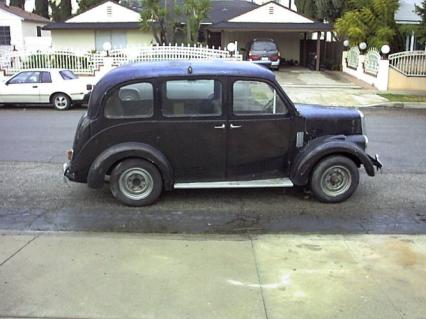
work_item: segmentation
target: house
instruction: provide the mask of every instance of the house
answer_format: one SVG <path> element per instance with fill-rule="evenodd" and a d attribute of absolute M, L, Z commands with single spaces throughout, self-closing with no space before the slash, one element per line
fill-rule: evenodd
<path fill-rule="evenodd" d="M 404 36 L 405 34 L 405 51 L 413 51 L 419 49 L 424 49 L 424 45 L 418 43 L 415 33 L 415 26 L 421 23 L 421 18 L 415 11 L 415 6 L 422 6 L 422 0 L 400 0 L 400 5 L 398 10 L 395 15 L 395 20 L 397 24 L 406 26 L 402 29 L 405 29 Z"/>
<path fill-rule="evenodd" d="M 105 1 L 80 14 L 73 17 L 64 22 L 50 23 L 43 28 L 50 31 L 52 35 L 52 46 L 56 49 L 68 49 L 84 51 L 103 51 L 103 46 L 108 41 L 113 49 L 152 44 L 154 40 L 152 33 L 142 31 L 139 24 L 140 16 L 139 12 L 133 8 L 129 8 L 112 1 Z"/>
<path fill-rule="evenodd" d="M 4 51 L 15 50 L 44 48 L 50 46 L 50 31 L 43 30 L 42 27 L 51 21 L 38 15 L 28 12 L 20 8 L 12 6 L 8 6 L 0 1 L 0 51 Z"/>

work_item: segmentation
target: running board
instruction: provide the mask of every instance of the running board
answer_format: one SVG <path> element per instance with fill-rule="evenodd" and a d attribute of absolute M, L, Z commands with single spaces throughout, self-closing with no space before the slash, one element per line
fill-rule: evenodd
<path fill-rule="evenodd" d="M 203 189 L 226 188 L 260 188 L 283 187 L 294 187 L 293 183 L 287 178 L 279 178 L 277 179 L 258 180 L 240 181 L 234 181 L 212 182 L 204 182 L 182 183 L 178 183 L 174 184 L 174 189 Z"/>

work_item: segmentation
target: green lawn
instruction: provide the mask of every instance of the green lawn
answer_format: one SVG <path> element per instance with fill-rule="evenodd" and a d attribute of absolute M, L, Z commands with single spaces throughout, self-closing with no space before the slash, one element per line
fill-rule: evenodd
<path fill-rule="evenodd" d="M 378 95 L 383 97 L 389 100 L 389 101 L 398 102 L 426 102 L 426 94 L 425 96 L 419 95 L 413 95 L 399 94 L 383 93 L 379 93 Z"/>

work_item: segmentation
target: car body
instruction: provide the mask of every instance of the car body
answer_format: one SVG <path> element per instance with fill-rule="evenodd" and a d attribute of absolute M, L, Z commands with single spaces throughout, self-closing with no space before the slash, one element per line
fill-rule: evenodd
<path fill-rule="evenodd" d="M 248 62 L 228 62 L 220 61 L 198 62 L 175 62 L 144 63 L 119 67 L 106 74 L 95 86 L 90 99 L 87 114 L 83 115 L 78 124 L 72 149 L 68 151 L 69 162 L 64 164 L 64 176 L 69 180 L 87 184 L 92 188 L 101 188 L 109 178 L 112 194 L 127 205 L 136 206 L 152 204 L 163 191 L 181 188 L 276 187 L 309 186 L 317 198 L 326 202 L 339 202 L 351 196 L 358 184 L 358 167 L 363 166 L 370 177 L 375 175 L 374 166 L 381 168 L 379 161 L 365 153 L 367 144 L 362 113 L 356 110 L 293 104 L 278 83 L 270 70 Z M 324 193 L 323 185 L 328 194 Z"/>
<path fill-rule="evenodd" d="M 87 102 L 92 86 L 79 79 L 72 71 L 65 69 L 31 69 L 19 72 L 6 81 L 0 84 L 0 104 L 50 104 L 59 110 L 66 110 L 70 108 L 72 104 L 81 104 Z"/>
<path fill-rule="evenodd" d="M 254 39 L 248 43 L 247 48 L 247 53 L 246 60 L 251 62 L 265 66 L 279 71 L 280 61 L 280 52 L 277 45 L 273 39 Z"/>

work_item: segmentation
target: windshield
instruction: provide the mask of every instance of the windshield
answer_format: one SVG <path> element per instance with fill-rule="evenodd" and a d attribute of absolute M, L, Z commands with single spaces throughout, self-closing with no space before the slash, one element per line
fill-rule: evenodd
<path fill-rule="evenodd" d="M 259 42 L 254 42 L 252 45 L 252 50 L 261 51 L 276 51 L 277 49 L 277 47 L 275 43 L 270 41 L 257 41 Z"/>
<path fill-rule="evenodd" d="M 71 71 L 69 70 L 63 70 L 59 72 L 61 76 L 64 80 L 71 80 L 79 78 Z"/>

